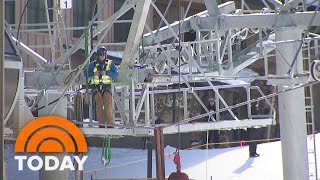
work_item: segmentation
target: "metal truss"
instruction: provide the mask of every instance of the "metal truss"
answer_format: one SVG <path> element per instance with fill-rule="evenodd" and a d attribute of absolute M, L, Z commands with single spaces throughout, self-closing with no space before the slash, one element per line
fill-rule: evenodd
<path fill-rule="evenodd" d="M 119 11 L 98 25 L 93 32 L 94 37 L 103 32 L 96 43 L 92 52 L 81 67 L 70 78 L 70 84 L 62 83 L 70 72 L 64 72 L 61 68 L 50 73 L 42 71 L 26 73 L 26 87 L 33 88 L 40 88 L 45 91 L 54 86 L 65 87 L 61 96 L 62 98 L 74 84 L 83 84 L 84 80 L 81 76 L 82 69 L 89 60 L 97 46 L 102 45 L 102 40 L 114 22 L 130 9 L 134 8 L 135 12 L 125 49 L 120 71 L 121 77 L 118 82 L 122 85 L 114 84 L 114 95 L 115 119 L 120 118 L 120 122 L 124 124 L 138 124 L 143 105 L 151 109 L 144 109 L 145 118 L 142 122 L 146 125 L 154 124 L 154 107 L 150 106 L 153 94 L 150 88 L 169 86 L 173 84 L 185 84 L 188 90 L 180 90 L 185 94 L 192 93 L 202 108 L 209 112 L 199 96 L 189 89 L 199 88 L 191 85 L 191 82 L 206 83 L 209 90 L 213 91 L 217 99 L 224 107 L 228 107 L 228 105 L 213 82 L 219 81 L 238 80 L 251 78 L 256 79 L 268 80 L 269 84 L 274 84 L 274 81 L 280 82 L 306 82 L 308 75 L 302 74 L 294 74 L 296 78 L 287 75 L 269 74 L 268 64 L 275 55 L 275 43 L 287 43 L 291 41 L 275 42 L 274 29 L 278 27 L 289 26 L 306 26 L 313 12 L 278 14 L 279 9 L 273 9 L 263 0 L 265 7 L 261 10 L 252 10 L 244 0 L 241 4 L 241 9 L 236 9 L 235 3 L 231 1 L 218 5 L 214 2 L 206 1 L 204 5 L 211 10 L 202 12 L 189 17 L 185 17 L 193 1 L 189 1 L 184 17 L 180 21 L 170 24 L 154 2 L 146 0 L 141 1 L 127 0 Z M 263 61 L 264 67 L 264 75 L 241 76 L 241 72 L 258 60 Z M 151 7 L 165 25 L 153 31 L 146 23 L 146 15 Z M 61 56 L 56 59 L 62 67 L 71 55 L 78 49 L 84 46 L 84 36 L 82 36 L 76 44 Z M 183 33 L 195 30 L 196 40 L 188 42 L 181 42 L 178 32 Z M 256 38 L 255 42 L 243 49 L 240 44 L 250 38 Z M 235 120 L 239 118 L 228 108 L 228 112 Z M 312 24 L 317 25 L 320 18 L 317 14 Z M 140 92 L 140 99 L 136 101 L 136 96 L 134 92 Z M 141 69 L 135 68 L 136 64 L 146 66 Z M 144 82 L 147 77 L 152 79 L 150 83 Z M 187 110 L 184 110 L 184 118 L 187 118 Z M 126 96 L 131 97 L 126 100 L 121 100 Z M 149 33 L 143 34 L 145 28 Z M 142 37 L 143 45 L 139 45 Z M 169 39 L 173 43 L 166 44 Z M 240 86 L 247 88 L 248 84 Z M 121 93 L 125 88 L 127 93 Z M 142 55 L 136 52 L 145 52 Z M 225 87 L 235 88 L 231 85 Z M 165 93 L 171 93 L 170 89 Z"/>

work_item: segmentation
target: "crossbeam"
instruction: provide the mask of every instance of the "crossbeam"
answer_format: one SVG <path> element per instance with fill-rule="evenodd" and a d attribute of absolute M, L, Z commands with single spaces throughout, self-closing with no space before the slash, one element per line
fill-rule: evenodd
<path fill-rule="evenodd" d="M 235 15 L 225 14 L 218 17 L 197 17 L 199 22 L 199 26 L 200 30 L 204 30 L 208 31 L 213 30 L 229 30 L 245 28 L 264 28 L 287 27 L 291 27 L 293 26 L 304 27 L 308 26 L 315 12 L 310 12 L 285 13 L 284 14 L 268 13 L 245 14 L 241 15 Z M 320 26 L 320 13 L 316 12 L 317 13 L 314 19 L 311 24 L 311 26 Z"/>

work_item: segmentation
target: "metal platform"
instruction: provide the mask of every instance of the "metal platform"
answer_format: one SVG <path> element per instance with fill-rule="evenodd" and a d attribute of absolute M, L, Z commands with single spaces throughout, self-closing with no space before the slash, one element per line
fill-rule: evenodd
<path fill-rule="evenodd" d="M 270 119 L 259 119 L 251 120 L 253 119 L 233 120 L 226 120 L 217 122 L 199 123 L 193 123 L 177 125 L 168 125 L 170 126 L 163 125 L 163 134 L 175 134 L 179 132 L 182 133 L 196 132 L 210 130 L 223 130 L 242 129 L 251 128 L 249 127 L 257 128 L 269 126 L 274 124 L 274 119 L 268 118 Z M 104 137 L 113 136 L 117 137 L 122 136 L 153 136 L 154 132 L 153 128 L 149 127 L 143 127 L 121 128 L 116 127 L 114 128 L 107 128 L 89 127 L 87 128 L 80 128 L 83 133 L 85 137 Z"/>

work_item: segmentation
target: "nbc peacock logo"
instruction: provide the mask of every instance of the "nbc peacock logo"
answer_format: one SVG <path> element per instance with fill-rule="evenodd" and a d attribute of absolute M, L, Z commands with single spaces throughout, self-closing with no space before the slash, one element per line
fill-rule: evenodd
<path fill-rule="evenodd" d="M 45 116 L 36 119 L 25 125 L 17 137 L 14 149 L 15 153 L 38 153 L 61 153 L 65 152 L 70 153 L 84 153 L 88 151 L 87 143 L 80 129 L 67 119 L 56 116 Z M 15 156 L 15 159 L 18 160 L 18 168 L 21 172 L 24 168 L 23 163 L 26 159 L 28 168 L 35 171 L 40 170 L 44 166 L 46 170 L 50 171 L 60 169 L 58 170 L 63 170 L 67 169 L 74 170 L 73 160 L 71 156 L 64 156 L 60 164 L 58 157 L 46 155 L 43 159 L 39 156 L 35 155 L 28 158 L 25 156 Z M 84 163 L 88 156 L 84 156 L 81 158 L 78 156 L 73 156 L 74 160 L 79 164 L 79 170 L 82 170 Z"/>

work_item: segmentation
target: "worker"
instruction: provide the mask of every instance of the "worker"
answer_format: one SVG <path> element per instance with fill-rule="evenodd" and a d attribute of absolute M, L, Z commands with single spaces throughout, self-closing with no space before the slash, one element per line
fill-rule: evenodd
<path fill-rule="evenodd" d="M 88 68 L 87 75 L 90 79 L 90 83 L 92 87 L 93 93 L 93 97 L 95 101 L 96 105 L 96 119 L 101 125 L 106 123 L 111 125 L 115 123 L 114 122 L 112 116 L 112 103 L 111 84 L 112 80 L 118 77 L 118 73 L 117 68 L 112 61 L 107 59 L 107 47 L 102 46 L 97 49 L 97 54 L 98 58 L 90 63 Z M 103 127 L 105 126 L 100 126 Z"/>
<path fill-rule="evenodd" d="M 257 153 L 257 142 L 256 140 L 261 138 L 261 136 L 260 131 L 256 128 L 249 128 L 247 129 L 248 133 L 248 138 L 250 142 L 248 143 L 249 145 L 249 157 L 258 157 L 261 155 Z M 259 108 L 261 107 L 258 105 L 262 103 L 253 102 L 251 106 L 251 111 L 252 115 L 260 115 L 261 111 Z M 259 102 L 261 102 L 260 100 Z"/>

